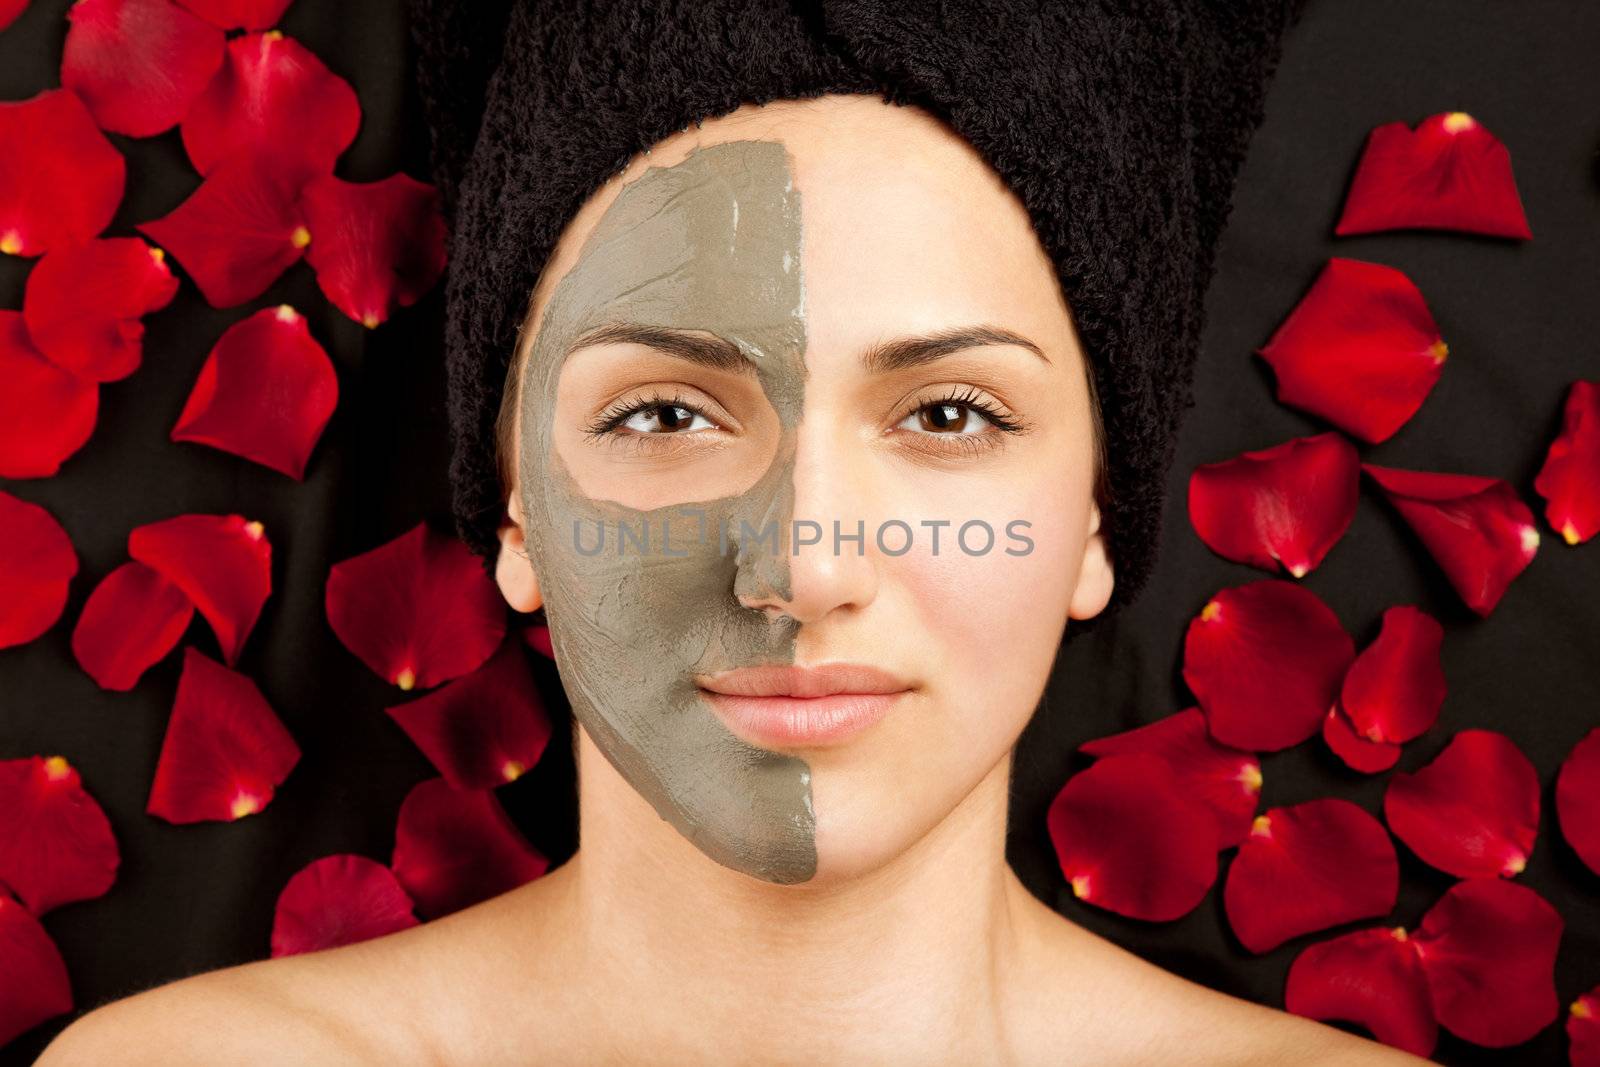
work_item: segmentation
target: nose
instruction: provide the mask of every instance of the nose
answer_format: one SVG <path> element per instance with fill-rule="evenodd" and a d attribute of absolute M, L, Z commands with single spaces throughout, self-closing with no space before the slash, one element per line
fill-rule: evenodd
<path fill-rule="evenodd" d="M 827 431 L 822 419 L 801 421 L 792 465 L 782 475 L 767 513 L 782 536 L 760 540 L 748 539 L 739 545 L 739 562 L 734 591 L 742 605 L 775 616 L 787 615 L 802 625 L 820 621 L 833 613 L 858 611 L 872 602 L 878 591 L 880 558 L 875 545 L 876 517 L 866 505 L 872 496 L 861 456 L 848 455 L 851 441 L 860 444 L 853 434 Z"/>

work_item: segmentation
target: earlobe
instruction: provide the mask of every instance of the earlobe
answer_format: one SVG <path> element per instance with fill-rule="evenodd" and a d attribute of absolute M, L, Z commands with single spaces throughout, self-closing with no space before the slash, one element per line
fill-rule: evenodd
<path fill-rule="evenodd" d="M 508 521 L 503 521 L 498 531 L 500 547 L 496 563 L 496 581 L 509 606 L 518 612 L 530 613 L 544 606 L 537 574 L 527 550 L 518 501 L 514 493 L 507 507 Z"/>
<path fill-rule="evenodd" d="M 1114 568 L 1110 558 L 1105 533 L 1101 530 L 1100 513 L 1097 505 L 1092 505 L 1091 523 L 1077 582 L 1069 607 L 1069 618 L 1088 619 L 1100 614 L 1109 602 L 1115 582 Z"/>

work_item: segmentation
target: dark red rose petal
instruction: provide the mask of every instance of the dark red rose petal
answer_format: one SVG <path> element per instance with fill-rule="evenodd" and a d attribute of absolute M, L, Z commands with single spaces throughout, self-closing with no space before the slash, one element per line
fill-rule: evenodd
<path fill-rule="evenodd" d="M 237 515 L 202 515 L 190 514 L 140 526 L 129 533 L 129 555 L 152 568 L 183 591 L 212 626 L 227 665 L 233 666 L 271 591 L 271 547 L 261 524 Z"/>
<path fill-rule="evenodd" d="M 1432 762 L 1414 774 L 1398 773 L 1390 780 L 1384 799 L 1385 816 L 1392 831 L 1426 863 L 1459 877 L 1513 877 L 1524 869 L 1537 835 L 1540 802 L 1538 776 L 1534 767 L 1509 738 L 1490 730 L 1461 730 Z"/>
<path fill-rule="evenodd" d="M 1357 733 L 1370 742 L 1404 743 L 1421 735 L 1435 722 L 1447 692 L 1440 657 L 1444 630 L 1434 618 L 1414 606 L 1402 605 L 1385 610 L 1379 637 L 1358 655 L 1343 680 L 1340 707 Z"/>
<path fill-rule="evenodd" d="M 123 691 L 133 688 L 146 669 L 163 658 L 177 645 L 193 616 L 194 605 L 181 589 L 141 562 L 128 561 L 109 573 L 89 596 L 72 635 L 73 652 L 81 667 L 104 689 Z"/>
<path fill-rule="evenodd" d="M 338 378 L 326 351 L 311 336 L 305 318 L 288 305 L 263 309 L 229 328 L 213 348 L 170 435 L 172 440 L 203 444 L 247 458 L 301 481 L 307 461 L 338 401 Z"/>
<path fill-rule="evenodd" d="M 145 811 L 177 825 L 209 820 L 233 821 L 263 810 L 302 755 L 296 743 L 251 679 L 228 669 L 188 645 L 184 650 L 184 666 Z"/>
<path fill-rule="evenodd" d="M 1438 1038 L 1428 987 L 1418 955 L 1402 927 L 1362 929 L 1308 946 L 1297 956 L 1289 970 L 1285 994 L 1286 1011 L 1320 1021 L 1348 1021 L 1366 1028 L 1378 1041 L 1422 1057 L 1431 1056 Z"/>
<path fill-rule="evenodd" d="M 1322 417 L 1366 443 L 1386 440 L 1414 415 L 1439 379 L 1448 350 L 1418 288 L 1400 271 L 1380 264 L 1336 257 L 1330 259 L 1307 293 L 1258 353 L 1275 369 L 1278 401 Z"/>
<path fill-rule="evenodd" d="M 386 710 L 456 789 L 485 789 L 515 780 L 539 761 L 552 731 L 521 642 L 508 638 L 482 667 L 428 695 Z"/>
<path fill-rule="evenodd" d="M 1600 1016 L 1600 986 L 1578 997 L 1571 1003 L 1565 1029 L 1569 1039 L 1569 1061 L 1572 1067 L 1600 1067 Z"/>
<path fill-rule="evenodd" d="M 527 645 L 546 658 L 554 660 L 553 645 L 548 625 L 536 624 L 527 626 L 522 629 L 522 635 Z"/>
<path fill-rule="evenodd" d="M 122 198 L 125 179 L 125 160 L 99 129 L 82 101 L 68 89 L 46 90 L 25 101 L 0 104 L 0 253 L 33 257 L 59 246 L 84 242 L 98 235 L 110 222 Z"/>
<path fill-rule="evenodd" d="M 1359 492 L 1359 459 L 1355 448 L 1341 435 L 1333 432 L 1295 439 L 1268 449 L 1246 452 L 1231 460 L 1198 466 L 1190 477 L 1188 496 L 1189 519 L 1201 540 L 1219 556 L 1277 573 L 1279 566 L 1298 579 L 1316 567 L 1347 529 L 1354 516 Z"/>
<path fill-rule="evenodd" d="M 329 623 L 344 645 L 381 677 L 405 690 L 427 688 L 466 674 L 480 667 L 498 647 L 505 632 L 505 603 L 477 559 L 459 540 L 436 533 L 423 523 L 383 546 L 333 565 L 327 581 L 325 601 Z"/>
<path fill-rule="evenodd" d="M 38 917 L 61 905 L 96 898 L 107 892 L 115 881 L 120 855 L 111 827 L 100 805 L 84 790 L 79 772 L 60 756 L 34 757 L 0 761 L 0 883 L 7 887 Z"/>
<path fill-rule="evenodd" d="M 1535 491 L 1546 501 L 1545 514 L 1547 520 L 1569 545 L 1587 541 L 1600 531 L 1600 381 L 1577 380 L 1572 383 L 1565 402 L 1562 429 L 1550 446 L 1534 485 Z"/>
<path fill-rule="evenodd" d="M 1396 904 L 1399 881 L 1398 859 L 1388 834 L 1377 820 L 1350 800 L 1324 798 L 1267 811 L 1261 815 L 1230 866 L 1224 888 L 1224 903 L 1231 927 L 1242 944 L 1253 953 L 1265 953 L 1292 938 L 1354 920 L 1387 914 Z"/>
<path fill-rule="evenodd" d="M 1537 893 L 1525 886 L 1493 878 L 1473 878 L 1454 884 L 1427 913 L 1412 938 L 1427 977 L 1438 1022 L 1459 1037 L 1485 1047 L 1505 1047 L 1526 1041 L 1555 1020 L 1560 1010 L 1552 973 L 1564 923 L 1557 911 Z"/>
<path fill-rule="evenodd" d="M 266 30 L 279 21 L 292 0 L 177 0 L 181 5 L 220 28 L 225 29 Z"/>
<path fill-rule="evenodd" d="M 272 168 L 258 167 L 248 159 L 236 159 L 219 166 L 184 202 L 164 217 L 138 225 L 137 229 L 164 247 L 182 265 L 213 308 L 231 307 L 259 297 L 288 267 L 300 258 L 311 238 L 296 205 L 293 186 Z"/>
<path fill-rule="evenodd" d="M 1466 604 L 1479 615 L 1488 617 L 1512 580 L 1533 560 L 1541 540 L 1531 512 L 1506 480 L 1477 476 L 1393 469 L 1363 463 L 1363 470 L 1370 475 L 1427 547 Z"/>
<path fill-rule="evenodd" d="M 61 83 L 81 97 L 102 129 L 140 138 L 163 132 L 179 122 L 219 68 L 223 59 L 224 35 L 219 29 L 166 0 L 77 0 L 67 10 L 69 25 L 62 56 Z"/>
<path fill-rule="evenodd" d="M 0 30 L 3 30 L 19 17 L 28 6 L 30 0 L 0 0 Z M 0 1035 L 0 1045 L 5 1044 L 8 1039 Z"/>
<path fill-rule="evenodd" d="M 400 173 L 375 183 L 350 183 L 326 174 L 305 184 L 300 203 L 313 239 L 307 257 L 327 298 L 349 317 L 372 329 L 387 319 L 395 308 L 411 306 L 434 285 L 444 270 L 446 234 L 437 189 Z"/>
<path fill-rule="evenodd" d="M 1354 643 L 1332 611 L 1310 590 L 1283 579 L 1265 579 L 1219 592 L 1189 624 L 1185 644 L 1183 675 L 1205 714 L 1211 735 L 1224 744 L 1251 751 L 1275 751 L 1297 744 L 1316 734 L 1335 701 L 1346 669 L 1354 658 Z"/>
<path fill-rule="evenodd" d="M 392 868 L 424 917 L 437 918 L 506 892 L 543 875 L 549 863 L 515 828 L 491 790 L 457 790 L 441 777 L 422 781 L 409 792 L 400 809 Z"/>
<path fill-rule="evenodd" d="M 65 460 L 79 450 L 92 434 L 98 411 L 98 386 L 54 365 L 31 345 L 21 313 L 0 309 L 0 477 L 15 478 L 49 477 L 57 473 Z"/>
<path fill-rule="evenodd" d="M 46 509 L 0 490 L 0 649 L 34 641 L 54 624 L 64 609 L 70 582 L 78 571 L 78 558 L 67 533 Z"/>
<path fill-rule="evenodd" d="M 29 335 L 37 348 L 52 362 L 82 378 L 98 381 L 114 381 L 132 373 L 140 365 L 144 330 L 140 317 L 166 306 L 178 291 L 178 281 L 166 264 L 164 254 L 137 238 L 112 238 L 55 250 L 45 255 L 31 271 L 26 284 L 23 313 Z"/>
<path fill-rule="evenodd" d="M 411 900 L 392 871 L 382 864 L 359 855 L 346 853 L 323 857 L 305 866 L 291 878 L 277 898 L 271 940 L 271 956 L 275 958 L 337 947 L 379 937 L 418 925 Z"/>
<path fill-rule="evenodd" d="M 1152 754 L 1141 752 L 1107 756 L 1069 779 L 1054 799 L 1047 814 L 1047 825 L 1063 875 L 1077 898 L 1127 917 L 1153 921 L 1174 920 L 1192 911 L 1207 894 L 1217 875 L 1216 819 L 1206 805 L 1182 792 L 1167 762 Z"/>
<path fill-rule="evenodd" d="M 1441 229 L 1525 239 L 1532 237 L 1514 179 L 1508 148 L 1464 111 L 1433 114 L 1412 130 L 1402 121 L 1377 126 L 1370 133 L 1335 231 L 1340 236 L 1400 229 Z"/>
<path fill-rule="evenodd" d="M 1396 743 L 1371 741 L 1357 734 L 1349 720 L 1338 707 L 1329 709 L 1323 721 L 1323 737 L 1330 749 L 1350 768 L 1368 774 L 1377 773 L 1393 767 L 1401 754 L 1402 746 Z"/>
<path fill-rule="evenodd" d="M 1585 735 L 1573 748 L 1561 765 L 1555 784 L 1555 804 L 1562 833 L 1584 863 L 1600 875 L 1600 726 Z"/>
<path fill-rule="evenodd" d="M 74 1006 L 68 973 L 59 951 L 36 917 L 0 886 L 0 959 L 6 962 L 0 969 L 0 1048 L 44 1021 L 72 1011 Z"/>
<path fill-rule="evenodd" d="M 360 109 L 354 90 L 300 43 L 276 30 L 245 35 L 229 41 L 223 67 L 190 109 L 182 124 L 182 138 L 191 161 L 202 175 L 210 176 L 225 161 L 243 161 L 253 168 L 273 168 L 285 178 L 290 189 L 297 190 L 309 178 L 331 172 L 338 157 L 353 141 L 360 123 Z"/>
<path fill-rule="evenodd" d="M 1209 735 L 1203 714 L 1197 707 L 1191 707 L 1141 727 L 1080 744 L 1079 751 L 1097 758 L 1144 751 L 1167 762 L 1179 791 L 1208 805 L 1216 821 L 1219 849 L 1239 844 L 1249 833 L 1258 803 L 1262 780 L 1260 763 L 1252 754 L 1220 744 Z"/>

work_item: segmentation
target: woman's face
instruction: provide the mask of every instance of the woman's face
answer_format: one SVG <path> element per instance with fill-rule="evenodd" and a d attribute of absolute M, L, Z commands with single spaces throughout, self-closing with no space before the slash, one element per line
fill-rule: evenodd
<path fill-rule="evenodd" d="M 1008 755 L 1043 691 L 1068 616 L 1089 617 L 1103 609 L 1113 585 L 1093 501 L 1093 434 L 1084 363 L 1054 272 L 1021 205 L 971 147 L 926 113 L 865 96 L 751 106 L 667 138 L 595 194 L 569 224 L 541 281 L 524 341 L 516 414 L 516 479 L 498 573 L 508 600 L 523 611 L 544 603 L 560 671 L 578 721 L 624 778 L 669 822 L 718 863 L 775 883 L 860 875 L 902 852 L 955 810 L 987 775 L 1008 775 Z"/>

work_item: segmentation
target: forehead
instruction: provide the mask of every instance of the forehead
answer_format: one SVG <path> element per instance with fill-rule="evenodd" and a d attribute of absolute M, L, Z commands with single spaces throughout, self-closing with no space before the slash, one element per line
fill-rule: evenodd
<path fill-rule="evenodd" d="M 759 292 L 759 279 L 725 277 L 736 265 L 719 245 L 696 246 L 681 230 L 686 215 L 704 218 L 727 212 L 730 199 L 714 188 L 665 172 L 677 168 L 702 172 L 696 150 L 739 141 L 779 145 L 798 211 L 808 363 L 815 367 L 823 353 L 854 350 L 891 335 L 987 321 L 1018 329 L 1049 347 L 1071 346 L 1070 318 L 1050 261 L 1036 238 L 1027 211 L 1001 178 L 967 142 L 927 111 L 865 95 L 835 95 L 746 106 L 665 138 L 598 189 L 567 224 L 536 289 L 523 348 L 542 331 L 553 293 L 570 274 L 582 274 L 599 248 L 608 249 L 613 262 L 626 262 L 616 244 L 657 247 L 668 234 L 685 248 L 682 274 L 703 284 Z M 586 287 L 592 301 L 606 302 L 608 292 L 628 290 L 627 278 L 610 286 Z M 684 307 L 657 319 L 688 327 Z M 653 218 L 648 206 L 665 202 L 676 210 Z M 779 214 L 769 211 L 755 222 L 768 227 Z"/>

